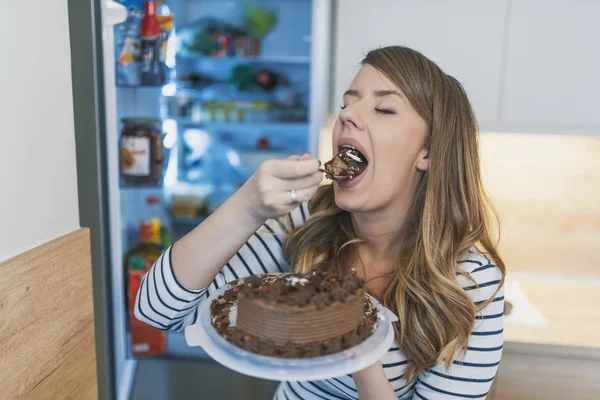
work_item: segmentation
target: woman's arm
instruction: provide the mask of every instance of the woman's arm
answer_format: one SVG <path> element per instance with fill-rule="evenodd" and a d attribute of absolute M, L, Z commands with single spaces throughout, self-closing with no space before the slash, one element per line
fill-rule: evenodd
<path fill-rule="evenodd" d="M 174 246 L 172 256 L 174 272 L 179 282 L 185 287 L 193 290 L 202 288 L 208 285 L 226 263 L 267 219 L 285 215 L 298 206 L 290 202 L 290 190 L 296 190 L 298 202 L 308 201 L 314 194 L 324 176 L 318 171 L 319 163 L 317 159 L 301 159 L 297 157 L 284 160 L 270 160 L 264 163 L 250 180 L 207 219 Z"/>
<path fill-rule="evenodd" d="M 242 208 L 248 204 L 250 180 L 246 186 L 235 194 L 208 220 L 163 253 L 143 279 L 136 297 L 135 318 L 159 329 L 168 330 L 180 330 L 198 319 L 198 304 L 215 290 L 230 281 L 250 275 L 271 272 L 282 272 L 287 266 L 282 253 L 282 235 L 286 233 L 286 226 L 274 219 L 269 219 L 260 226 L 261 217 L 254 216 L 243 221 L 238 220 L 249 217 Z M 289 203 L 289 191 L 285 195 L 288 199 L 281 199 L 283 205 L 270 204 L 270 209 L 258 209 L 259 212 L 274 212 L 278 215 L 287 209 L 296 209 L 290 215 L 297 225 L 304 223 L 308 212 L 306 203 L 299 205 Z M 312 187 L 304 190 L 297 190 L 299 201 L 307 195 L 312 196 Z M 222 263 L 213 271 L 209 268 L 211 260 Z M 301 186 L 307 179 L 301 178 L 290 183 Z M 282 162 L 289 164 L 289 160 L 274 160 L 275 166 L 281 167 Z M 187 249 L 180 253 L 181 241 L 187 242 Z M 317 177 L 308 177 L 314 180 L 322 178 L 319 173 Z M 276 182 L 268 187 L 279 187 Z M 181 273 L 180 262 L 183 263 L 183 274 Z M 212 225 L 217 232 L 210 231 Z M 228 247 L 231 255 L 227 258 Z M 293 165 L 303 164 L 294 161 Z M 236 239 L 240 245 L 233 243 Z M 191 274 L 187 279 L 185 273 Z M 202 232 L 209 237 L 203 237 Z M 192 284 L 197 279 L 197 285 Z"/>
<path fill-rule="evenodd" d="M 159 329 L 170 330 L 180 330 L 195 322 L 198 317 L 198 305 L 215 291 L 224 285 L 234 280 L 255 274 L 287 272 L 289 268 L 282 251 L 283 236 L 288 232 L 288 221 L 293 221 L 294 226 L 300 226 L 305 223 L 309 213 L 306 201 L 287 215 L 289 219 L 271 219 L 265 222 L 248 240 L 222 268 L 209 285 L 199 290 L 191 290 L 186 288 L 178 281 L 173 272 L 171 256 L 172 252 L 171 248 L 167 249 L 144 277 L 136 298 L 135 315 L 138 320 L 145 322 Z"/>
<path fill-rule="evenodd" d="M 221 269 L 264 222 L 250 215 L 246 201 L 246 187 L 243 187 L 197 227 L 173 245 L 172 254 L 173 270 L 179 282 L 185 287 L 193 290 L 206 287 L 218 273 Z"/>
<path fill-rule="evenodd" d="M 383 366 L 381 362 L 377 362 L 371 366 L 352 374 L 354 380 L 357 388 L 360 400 L 397 400 L 397 397 L 388 379 L 385 375 Z"/>

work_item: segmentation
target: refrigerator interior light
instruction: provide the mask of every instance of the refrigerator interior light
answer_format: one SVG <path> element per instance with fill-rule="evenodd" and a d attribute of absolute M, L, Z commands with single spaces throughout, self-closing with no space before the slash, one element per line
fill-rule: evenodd
<path fill-rule="evenodd" d="M 171 119 L 167 119 L 163 121 L 162 129 L 165 134 L 165 136 L 163 140 L 163 144 L 165 148 L 170 149 L 176 144 L 177 136 L 177 124 L 175 120 Z"/>
<path fill-rule="evenodd" d="M 239 166 L 241 161 L 240 160 L 239 154 L 236 151 L 232 150 L 228 150 L 225 154 L 231 166 L 236 167 L 238 167 Z"/>
<path fill-rule="evenodd" d="M 175 82 L 171 82 L 163 86 L 161 90 L 163 96 L 173 96 L 175 95 L 177 90 L 177 86 Z"/>
<path fill-rule="evenodd" d="M 200 157 L 204 154 L 211 144 L 211 136 L 207 131 L 198 129 L 188 129 L 184 134 L 184 139 L 187 145 L 192 149 L 192 153 L 187 158 L 194 159 Z"/>

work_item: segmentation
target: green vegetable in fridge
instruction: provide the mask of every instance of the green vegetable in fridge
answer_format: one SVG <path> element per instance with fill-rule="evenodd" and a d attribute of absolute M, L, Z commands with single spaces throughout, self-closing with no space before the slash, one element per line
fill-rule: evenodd
<path fill-rule="evenodd" d="M 276 22 L 276 15 L 263 7 L 258 5 L 246 4 L 245 9 L 245 21 L 246 27 L 252 34 L 261 38 L 270 32 Z"/>

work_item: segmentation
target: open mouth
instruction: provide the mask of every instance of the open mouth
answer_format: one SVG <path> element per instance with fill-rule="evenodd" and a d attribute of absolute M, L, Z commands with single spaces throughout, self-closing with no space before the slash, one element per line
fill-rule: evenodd
<path fill-rule="evenodd" d="M 368 164 L 367 158 L 358 150 L 353 145 L 343 144 L 339 153 L 331 160 L 325 163 L 321 171 L 325 173 L 327 178 L 336 181 L 342 181 L 352 179 L 364 172 Z"/>

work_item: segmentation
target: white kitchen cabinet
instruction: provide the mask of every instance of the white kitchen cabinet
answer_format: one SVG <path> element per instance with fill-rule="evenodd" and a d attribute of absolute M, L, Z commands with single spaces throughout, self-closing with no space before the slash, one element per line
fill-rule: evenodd
<path fill-rule="evenodd" d="M 565 132 L 583 130 L 600 133 L 600 30 L 600 1 L 590 0 L 527 0 L 512 2 L 512 10 L 509 25 L 509 30 L 505 85 L 502 102 L 502 124 L 522 131 Z"/>
<path fill-rule="evenodd" d="M 337 4 L 334 47 L 331 112 L 336 113 L 343 93 L 347 88 L 362 59 L 370 49 L 390 45 L 405 45 L 420 51 L 435 62 L 447 73 L 456 77 L 464 86 L 478 118 L 481 130 L 532 133 L 550 133 L 600 135 L 600 50 L 600 0 L 493 0 L 485 1 L 469 0 L 420 2 L 407 0 L 339 0 Z"/>
<path fill-rule="evenodd" d="M 506 0 L 482 1 L 478 0 L 444 1 L 380 0 L 342 0 L 337 2 L 336 31 L 334 54 L 334 85 L 331 111 L 336 113 L 343 93 L 349 85 L 363 58 L 370 49 L 390 45 L 404 45 L 418 50 L 437 63 L 447 73 L 456 77 L 465 87 L 480 122 L 484 124 L 498 120 L 498 102 L 506 9 Z"/>

